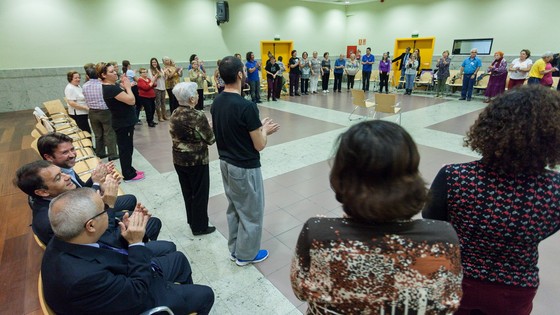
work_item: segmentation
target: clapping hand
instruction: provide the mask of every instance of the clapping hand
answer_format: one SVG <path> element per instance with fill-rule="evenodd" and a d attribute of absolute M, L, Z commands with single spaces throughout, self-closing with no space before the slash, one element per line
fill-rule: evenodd
<path fill-rule="evenodd" d="M 263 130 L 267 133 L 265 134 L 270 135 L 278 131 L 280 127 L 280 125 L 279 124 L 274 122 L 271 118 L 267 117 L 262 120 Z"/>
<path fill-rule="evenodd" d="M 144 237 L 149 216 L 145 215 L 142 211 L 135 211 L 130 216 L 128 212 L 124 214 L 123 219 L 119 224 L 121 234 L 126 241 L 130 244 L 138 243 L 142 241 Z"/>
<path fill-rule="evenodd" d="M 114 207 L 117 198 L 119 185 L 118 180 L 114 178 L 115 177 L 111 174 L 107 174 L 101 186 L 102 198 L 103 202 L 110 207 Z"/>

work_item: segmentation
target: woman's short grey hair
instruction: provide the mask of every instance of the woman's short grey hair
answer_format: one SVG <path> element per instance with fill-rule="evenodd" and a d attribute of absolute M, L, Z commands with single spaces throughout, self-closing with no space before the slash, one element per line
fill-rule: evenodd
<path fill-rule="evenodd" d="M 550 51 L 546 51 L 542 56 L 542 58 L 553 57 L 553 53 Z"/>
<path fill-rule="evenodd" d="M 92 188 L 78 188 L 66 192 L 53 199 L 50 204 L 48 215 L 50 223 L 55 235 L 59 238 L 66 241 L 76 237 L 81 234 L 84 229 L 84 224 L 92 217 L 98 213 L 97 205 L 94 198 L 97 194 Z"/>
<path fill-rule="evenodd" d="M 182 105 L 187 105 L 189 101 L 190 98 L 196 96 L 194 95 L 198 95 L 197 88 L 197 84 L 193 82 L 182 82 L 174 86 L 172 91 L 175 96 L 177 99 L 179 104 Z"/>

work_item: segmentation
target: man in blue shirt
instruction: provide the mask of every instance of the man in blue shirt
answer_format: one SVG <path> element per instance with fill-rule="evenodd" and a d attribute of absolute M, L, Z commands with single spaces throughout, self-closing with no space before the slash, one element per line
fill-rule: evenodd
<path fill-rule="evenodd" d="M 255 57 L 253 52 L 247 52 L 246 56 L 246 60 L 247 60 L 245 65 L 247 69 L 247 79 L 250 89 L 250 93 L 252 101 L 256 103 L 262 103 L 260 99 L 260 83 L 259 70 L 261 69 L 261 65 L 260 61 L 255 61 Z"/>
<path fill-rule="evenodd" d="M 335 78 L 334 83 L 334 89 L 333 87 L 334 92 L 338 91 L 340 94 L 341 90 L 342 79 L 346 63 L 346 61 L 344 58 L 344 54 L 340 54 L 339 58 L 335 61 L 334 70 L 334 74 Z"/>
<path fill-rule="evenodd" d="M 375 61 L 375 57 L 371 54 L 371 49 L 369 46 L 366 50 L 366 55 L 362 56 L 363 74 L 362 80 L 363 84 L 363 90 L 368 92 L 369 88 L 370 78 L 372 70 L 372 65 L 373 65 Z"/>
<path fill-rule="evenodd" d="M 464 100 L 471 101 L 472 94 L 474 85 L 477 77 L 477 73 L 480 68 L 482 64 L 481 60 L 477 56 L 477 49 L 473 48 L 470 52 L 469 58 L 465 59 L 462 64 L 460 69 L 459 76 L 463 75 L 463 80 L 460 100 Z"/>

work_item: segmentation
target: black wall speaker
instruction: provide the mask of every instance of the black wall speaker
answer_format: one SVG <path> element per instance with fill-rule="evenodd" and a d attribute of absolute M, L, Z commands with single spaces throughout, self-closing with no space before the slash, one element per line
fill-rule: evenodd
<path fill-rule="evenodd" d="M 220 23 L 224 23 L 229 21 L 229 5 L 227 1 L 220 1 L 216 3 L 216 20 L 218 25 L 220 25 Z"/>

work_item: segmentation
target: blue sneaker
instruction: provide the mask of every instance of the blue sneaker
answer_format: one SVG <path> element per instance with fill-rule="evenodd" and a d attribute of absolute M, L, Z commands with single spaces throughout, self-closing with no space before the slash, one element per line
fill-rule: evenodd
<path fill-rule="evenodd" d="M 269 254 L 268 250 L 264 250 L 260 249 L 258 253 L 253 260 L 244 260 L 238 259 L 236 260 L 236 264 L 239 266 L 245 266 L 249 264 L 252 264 L 261 262 L 268 258 Z"/>
<path fill-rule="evenodd" d="M 232 261 L 236 261 L 237 260 L 236 256 L 232 253 L 230 255 L 230 260 Z"/>

